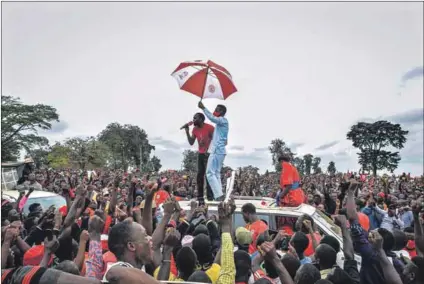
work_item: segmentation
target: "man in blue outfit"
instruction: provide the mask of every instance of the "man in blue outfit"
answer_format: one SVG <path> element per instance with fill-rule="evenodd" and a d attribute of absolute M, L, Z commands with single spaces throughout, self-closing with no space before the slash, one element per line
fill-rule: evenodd
<path fill-rule="evenodd" d="M 229 128 L 228 120 L 225 117 L 226 111 L 226 107 L 223 105 L 218 105 L 212 114 L 203 104 L 201 100 L 198 105 L 199 108 L 202 109 L 207 118 L 212 122 L 216 124 L 212 140 L 208 151 L 210 154 L 208 161 L 206 172 L 206 176 L 211 188 L 214 195 L 215 200 L 220 201 L 224 200 L 225 197 L 222 190 L 221 175 L 221 171 L 226 154 L 226 150 L 225 148 L 227 144 Z"/>

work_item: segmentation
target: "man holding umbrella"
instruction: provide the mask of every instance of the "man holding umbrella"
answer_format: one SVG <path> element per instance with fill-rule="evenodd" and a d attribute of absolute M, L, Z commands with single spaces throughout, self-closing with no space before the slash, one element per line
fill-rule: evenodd
<path fill-rule="evenodd" d="M 208 160 L 206 172 L 206 176 L 213 193 L 215 200 L 220 201 L 224 200 L 225 197 L 222 190 L 221 175 L 221 171 L 226 154 L 226 150 L 225 148 L 227 144 L 229 127 L 228 121 L 225 117 L 226 111 L 226 107 L 223 105 L 217 105 L 213 115 L 203 104 L 201 100 L 198 105 L 199 108 L 202 109 L 207 118 L 216 125 L 211 144 L 210 144 L 208 152 L 210 153 Z"/>

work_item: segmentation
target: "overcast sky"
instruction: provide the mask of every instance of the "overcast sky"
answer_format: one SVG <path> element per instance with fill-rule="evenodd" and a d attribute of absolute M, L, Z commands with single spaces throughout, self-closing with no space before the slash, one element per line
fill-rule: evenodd
<path fill-rule="evenodd" d="M 322 157 L 324 169 L 334 159 L 338 170 L 357 170 L 357 154 L 345 137 L 350 126 L 359 120 L 389 119 L 400 124 L 410 132 L 398 171 L 423 174 L 423 3 L 163 3 L 2 3 L 2 90 L 5 95 L 19 96 L 26 103 L 45 103 L 57 108 L 61 122 L 47 135 L 52 142 L 74 136 L 96 135 L 111 122 L 135 124 L 146 130 L 165 168 L 180 168 L 183 150 L 189 148 L 184 133 L 178 129 L 196 113 L 198 98 L 180 90 L 170 74 L 182 60 L 211 59 L 229 70 L 239 91 L 226 101 L 230 126 L 228 153 L 225 164 L 234 167 L 252 164 L 264 170 L 272 167 L 267 147 L 273 138 L 282 138 L 299 154 L 311 153 Z M 220 101 L 205 100 L 205 105 L 212 109 Z"/>

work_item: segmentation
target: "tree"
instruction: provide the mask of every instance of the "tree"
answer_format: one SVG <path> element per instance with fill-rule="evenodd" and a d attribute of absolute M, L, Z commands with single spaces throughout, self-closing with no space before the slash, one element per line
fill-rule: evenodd
<path fill-rule="evenodd" d="M 313 158 L 313 155 L 309 154 L 305 154 L 303 158 L 304 162 L 304 166 L 305 172 L 306 175 L 310 175 L 311 174 L 311 170 Z"/>
<path fill-rule="evenodd" d="M 387 169 L 392 172 L 396 169 L 401 158 L 398 152 L 391 152 L 385 148 L 390 147 L 397 149 L 402 149 L 407 140 L 406 135 L 410 132 L 403 130 L 399 124 L 393 124 L 390 122 L 383 120 L 371 123 L 360 122 L 352 126 L 350 130 L 347 134 L 347 139 L 352 141 L 353 146 L 359 149 L 358 158 L 359 156 L 359 163 L 364 170 L 372 171 L 374 176 L 376 176 L 378 170 Z"/>
<path fill-rule="evenodd" d="M 35 165 L 37 168 L 41 168 L 43 166 L 48 166 L 49 164 L 48 155 L 50 152 L 50 147 L 44 147 L 42 148 L 34 149 L 29 152 L 30 155 L 29 155 L 34 161 Z"/>
<path fill-rule="evenodd" d="M 317 174 L 321 172 L 321 168 L 319 166 L 321 162 L 321 158 L 319 157 L 314 157 L 312 163 L 312 167 L 314 174 Z"/>
<path fill-rule="evenodd" d="M 295 157 L 293 161 L 294 166 L 296 167 L 300 175 L 303 176 L 305 173 L 305 164 L 304 159 L 303 159 L 300 157 Z"/>
<path fill-rule="evenodd" d="M 10 96 L 1 96 L 1 148 L 2 161 L 13 160 L 17 159 L 22 148 L 28 150 L 35 146 L 43 147 L 48 144 L 47 138 L 38 135 L 38 130 L 50 130 L 52 126 L 50 122 L 59 121 L 59 117 L 56 111 L 56 109 L 50 106 L 41 104 L 31 105 L 26 105 L 21 103 L 19 98 L 15 98 Z"/>
<path fill-rule="evenodd" d="M 109 150 L 106 145 L 98 141 L 93 137 L 89 137 L 87 138 L 73 138 L 66 140 L 65 145 L 69 150 L 69 160 L 71 164 L 76 165 L 81 169 L 96 167 L 101 167 L 106 165 L 108 158 Z"/>
<path fill-rule="evenodd" d="M 185 171 L 192 172 L 197 172 L 197 156 L 198 156 L 196 152 L 191 150 L 185 150 L 183 153 L 183 168 Z"/>
<path fill-rule="evenodd" d="M 272 162 L 277 172 L 280 172 L 282 168 L 281 164 L 278 160 L 280 156 L 284 154 L 288 154 L 293 162 L 294 158 L 294 154 L 284 141 L 280 139 L 275 139 L 271 141 L 271 145 L 268 148 L 271 153 L 272 157 Z"/>
<path fill-rule="evenodd" d="M 49 154 L 48 155 L 48 162 L 49 166 L 56 169 L 59 168 L 67 168 L 71 166 L 70 164 L 69 157 L 70 149 L 67 147 L 58 143 L 56 143 L 56 144 L 52 146 Z"/>
<path fill-rule="evenodd" d="M 336 171 L 335 163 L 332 161 L 330 161 L 328 166 L 327 168 L 327 172 L 331 175 L 335 175 Z"/>
<path fill-rule="evenodd" d="M 162 167 L 161 162 L 159 158 L 155 156 L 153 156 L 150 161 L 150 165 L 151 163 L 153 170 L 158 173 L 161 168 Z"/>
<path fill-rule="evenodd" d="M 111 163 L 115 169 L 122 168 L 125 170 L 131 165 L 137 167 L 141 166 L 142 170 L 147 170 L 151 152 L 155 147 L 151 145 L 148 140 L 148 137 L 145 131 L 137 126 L 127 124 L 122 126 L 118 123 L 110 123 L 99 135 L 97 139 L 107 145 L 111 152 Z"/>

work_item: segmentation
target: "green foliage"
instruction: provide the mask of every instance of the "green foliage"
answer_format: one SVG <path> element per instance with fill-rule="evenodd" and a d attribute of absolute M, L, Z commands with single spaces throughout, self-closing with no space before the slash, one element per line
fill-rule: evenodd
<path fill-rule="evenodd" d="M 335 175 L 336 171 L 337 172 L 334 161 L 330 161 L 328 166 L 327 168 L 327 172 L 331 175 Z"/>
<path fill-rule="evenodd" d="M 186 171 L 193 172 L 197 172 L 197 160 L 198 156 L 197 152 L 190 150 L 185 150 L 183 153 L 183 169 Z"/>
<path fill-rule="evenodd" d="M 304 171 L 306 175 L 310 175 L 311 173 L 312 163 L 313 159 L 313 155 L 311 154 L 307 154 L 303 156 L 304 164 Z"/>
<path fill-rule="evenodd" d="M 56 109 L 50 106 L 41 104 L 31 105 L 26 105 L 21 103 L 19 98 L 15 98 L 10 96 L 2 96 L 1 99 L 2 103 L 1 108 L 1 145 L 2 161 L 12 160 L 16 160 L 22 147 L 28 151 L 35 146 L 42 147 L 48 145 L 48 140 L 44 137 L 37 135 L 39 129 L 46 130 L 50 130 L 52 126 L 50 122 L 59 121 L 59 117 L 56 111 Z"/>
<path fill-rule="evenodd" d="M 106 145 L 107 145 L 111 152 L 111 163 L 114 168 L 122 168 L 125 170 L 131 165 L 136 167 L 140 167 L 140 163 L 141 161 L 142 170 L 146 170 L 149 166 L 151 151 L 155 149 L 155 147 L 149 144 L 148 137 L 145 131 L 137 126 L 127 124 L 122 126 L 118 123 L 110 123 L 99 135 L 98 139 Z"/>
<path fill-rule="evenodd" d="M 322 171 L 320 167 L 319 166 L 321 162 L 321 158 L 319 157 L 314 157 L 312 161 L 312 169 L 315 175 L 316 174 L 321 173 Z"/>
<path fill-rule="evenodd" d="M 402 149 L 407 140 L 406 137 L 408 131 L 403 130 L 399 124 L 393 124 L 387 121 L 376 121 L 378 122 L 370 123 L 360 122 L 352 126 L 350 130 L 347 134 L 347 139 L 352 141 L 353 146 L 361 151 L 358 153 L 359 159 L 359 163 L 362 167 L 363 170 L 372 171 L 374 176 L 376 176 L 378 170 L 386 169 L 392 172 L 396 169 L 401 158 L 398 152 L 392 152 L 385 149 L 387 147 L 391 147 L 397 149 Z"/>
<path fill-rule="evenodd" d="M 69 158 L 70 150 L 68 147 L 64 146 L 59 143 L 57 143 L 51 147 L 50 152 L 48 155 L 48 162 L 50 167 L 55 169 L 62 168 L 67 168 L 71 166 Z"/>
<path fill-rule="evenodd" d="M 98 141 L 93 137 L 89 137 L 87 138 L 72 138 L 67 140 L 64 144 L 69 150 L 68 156 L 70 164 L 78 166 L 81 169 L 101 167 L 105 166 L 107 162 L 108 158 L 109 150 L 106 145 Z"/>
<path fill-rule="evenodd" d="M 161 162 L 159 158 L 155 156 L 153 156 L 150 161 L 150 165 L 151 163 L 153 170 L 158 173 L 161 168 L 162 167 Z"/>
<path fill-rule="evenodd" d="M 294 154 L 284 141 L 280 139 L 275 139 L 271 141 L 271 145 L 268 148 L 272 156 L 272 162 L 277 172 L 279 172 L 282 170 L 281 163 L 278 162 L 279 157 L 284 154 L 288 154 L 291 158 L 292 162 L 294 159 Z"/>
<path fill-rule="evenodd" d="M 31 158 L 33 159 L 36 167 L 39 168 L 43 167 L 44 166 L 48 166 L 49 164 L 48 155 L 50 152 L 50 151 L 49 147 L 43 147 L 45 148 L 40 148 L 31 150 L 30 153 Z"/>
<path fill-rule="evenodd" d="M 298 171 L 301 176 L 305 175 L 305 163 L 304 159 L 303 159 L 300 157 L 295 157 L 293 161 L 293 165 L 297 168 Z"/>

